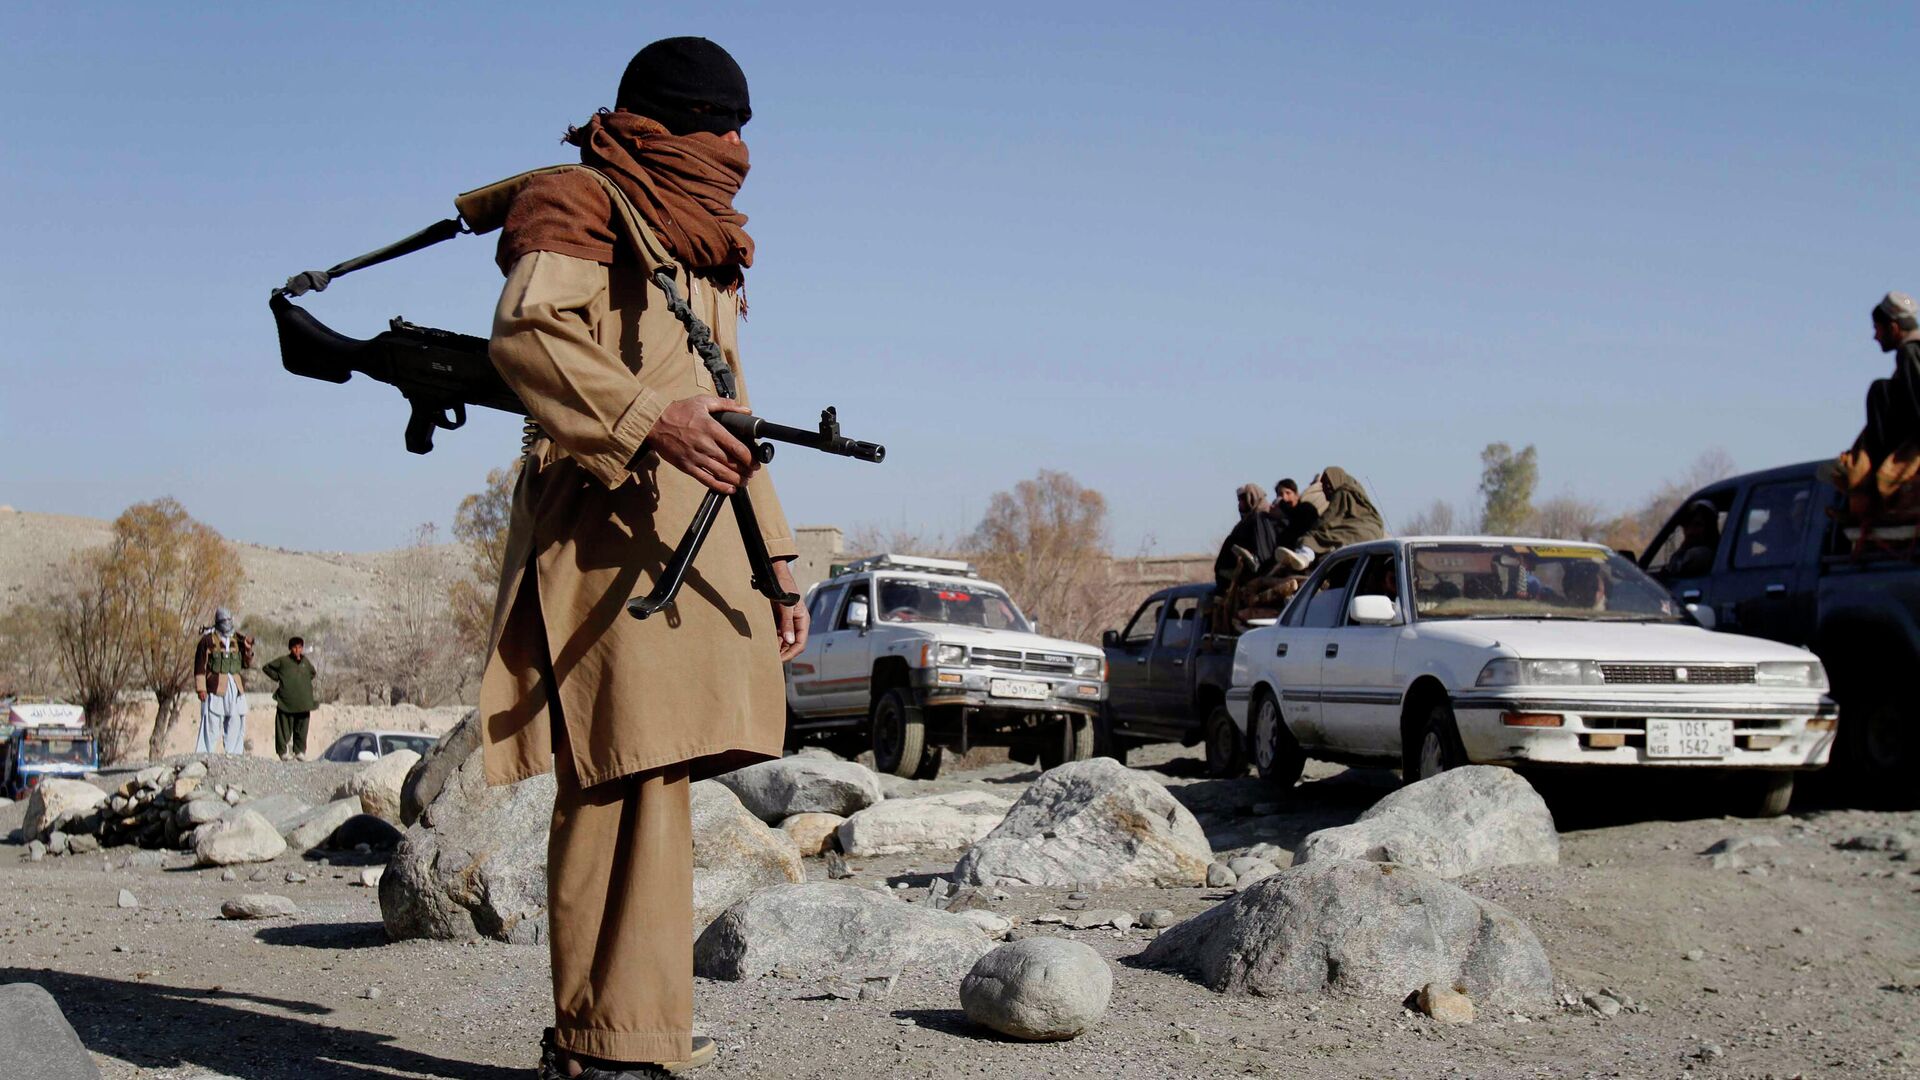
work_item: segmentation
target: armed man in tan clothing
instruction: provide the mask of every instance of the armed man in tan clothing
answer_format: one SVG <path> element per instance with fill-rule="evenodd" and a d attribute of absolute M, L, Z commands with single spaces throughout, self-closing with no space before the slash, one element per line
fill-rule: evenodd
<path fill-rule="evenodd" d="M 496 313 L 489 354 L 537 423 L 517 483 L 480 709 L 488 781 L 508 784 L 553 768 L 558 786 L 549 850 L 548 903 L 556 1021 L 543 1043 L 540 1076 L 597 1080 L 659 1075 L 712 1058 L 712 1041 L 692 1038 L 692 870 L 689 783 L 781 753 L 786 716 L 781 664 L 805 645 L 805 609 L 770 602 L 753 588 L 737 521 L 722 513 L 672 609 L 642 622 L 626 614 L 627 600 L 651 588 L 706 492 L 748 488 L 780 587 L 795 592 L 787 563 L 797 551 L 767 474 L 711 414 L 747 410 L 743 380 L 737 402 L 721 399 L 654 273 L 664 269 L 739 378 L 736 324 L 753 245 L 732 202 L 749 164 L 739 128 L 751 117 L 745 76 L 724 49 L 702 38 L 671 38 L 647 46 L 628 65 L 615 104 L 567 134 L 588 167 L 541 171 L 513 196 L 497 255 L 507 279 Z"/>

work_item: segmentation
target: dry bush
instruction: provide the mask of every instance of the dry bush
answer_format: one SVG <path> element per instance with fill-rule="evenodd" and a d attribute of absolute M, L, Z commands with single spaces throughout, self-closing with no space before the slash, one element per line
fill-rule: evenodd
<path fill-rule="evenodd" d="M 63 678 L 55 622 L 59 613 L 50 606 L 38 604 L 19 604 L 0 614 L 0 695 L 25 695 L 57 697 Z"/>
<path fill-rule="evenodd" d="M 1012 491 L 995 493 L 982 520 L 963 546 L 988 578 L 1004 586 L 1046 634 L 1094 643 L 1102 630 L 1124 615 L 1126 597 L 1110 585 L 1106 499 L 1097 491 L 1084 487 L 1064 472 L 1044 470 L 1034 479 L 1019 482 Z"/>
<path fill-rule="evenodd" d="M 506 467 L 489 470 L 483 490 L 464 496 L 456 512 L 453 533 L 467 557 L 464 573 L 449 586 L 448 601 L 457 647 L 483 665 L 504 563 L 513 492 L 518 477 L 518 462 Z"/>
<path fill-rule="evenodd" d="M 369 703 L 399 704 L 407 701 L 427 708 L 460 692 L 472 674 L 473 660 L 459 645 L 446 599 L 448 583 L 441 578 L 439 560 L 434 551 L 438 530 L 430 524 L 419 527 L 411 544 L 398 557 L 390 576 L 387 608 L 356 627 L 343 648 L 343 664 Z"/>
<path fill-rule="evenodd" d="M 1561 495 L 1546 501 L 1536 507 L 1526 530 L 1535 535 L 1551 539 L 1589 541 L 1601 539 L 1606 533 L 1609 525 L 1599 504 L 1570 495 Z"/>
<path fill-rule="evenodd" d="M 62 667 L 91 728 L 96 734 L 103 763 L 121 760 L 139 741 L 132 713 L 123 707 L 122 694 L 132 683 L 138 658 L 126 629 L 130 607 L 125 581 L 112 572 L 112 561 L 117 541 L 106 548 L 78 553 L 66 567 L 66 579 L 54 605 L 54 635 Z"/>

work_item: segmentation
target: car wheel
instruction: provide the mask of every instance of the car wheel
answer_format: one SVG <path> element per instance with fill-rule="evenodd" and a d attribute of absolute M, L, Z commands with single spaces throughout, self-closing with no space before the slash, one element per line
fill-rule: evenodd
<path fill-rule="evenodd" d="M 1249 736 L 1254 766 L 1262 779 L 1289 790 L 1298 783 L 1304 770 L 1306 755 L 1285 723 L 1279 702 L 1274 694 L 1262 691 L 1254 700 Z"/>
<path fill-rule="evenodd" d="M 1913 802 L 1911 778 L 1920 757 L 1920 734 L 1915 731 L 1912 710 L 1885 690 L 1866 690 L 1843 697 L 1837 744 L 1832 755 L 1835 764 L 1852 777 L 1848 801 L 1854 805 L 1897 806 Z"/>
<path fill-rule="evenodd" d="M 1450 703 L 1443 699 L 1430 706 L 1420 729 L 1420 737 L 1417 743 L 1403 749 L 1403 779 L 1407 784 L 1437 776 L 1442 772 L 1468 764 L 1458 733 Z"/>
<path fill-rule="evenodd" d="M 1795 788 L 1795 774 L 1788 772 L 1773 772 L 1769 771 L 1755 776 L 1739 778 L 1747 784 L 1747 792 L 1741 800 L 1743 816 L 1762 818 L 1778 817 L 1788 811 Z"/>
<path fill-rule="evenodd" d="M 938 773 L 938 749 L 927 747 L 925 716 L 907 688 L 897 687 L 887 691 L 875 702 L 871 717 L 871 734 L 876 770 L 907 778 L 922 778 L 928 767 L 926 759 L 932 756 L 931 772 Z"/>
<path fill-rule="evenodd" d="M 1066 721 L 1071 727 L 1065 745 L 1050 736 L 1041 741 L 1038 758 L 1040 767 L 1043 772 L 1050 770 L 1066 762 L 1088 760 L 1094 756 L 1095 733 L 1091 720 L 1085 717 L 1069 716 Z"/>
<path fill-rule="evenodd" d="M 1126 765 L 1128 755 L 1134 744 L 1123 737 L 1116 734 L 1113 729 L 1114 723 L 1110 708 L 1103 706 L 1094 721 L 1095 744 L 1094 755 L 1108 757 Z"/>
<path fill-rule="evenodd" d="M 1248 765 L 1244 741 L 1227 708 L 1221 705 L 1215 707 L 1209 715 L 1206 726 L 1206 765 L 1209 778 L 1237 778 L 1245 775 Z"/>

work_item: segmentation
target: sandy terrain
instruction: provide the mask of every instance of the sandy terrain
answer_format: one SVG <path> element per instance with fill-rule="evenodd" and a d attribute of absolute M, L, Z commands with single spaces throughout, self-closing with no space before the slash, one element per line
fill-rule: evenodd
<path fill-rule="evenodd" d="M 954 984 L 907 976 L 888 1001 L 839 1001 L 804 979 L 698 983 L 699 1028 L 717 1038 L 722 1056 L 700 1076 L 1112 1077 L 1293 1076 L 1322 1077 L 1881 1077 L 1913 1074 L 1920 1052 L 1920 862 L 1835 846 L 1848 836 L 1878 830 L 1920 830 L 1920 813 L 1808 808 L 1766 823 L 1722 818 L 1711 800 L 1677 789 L 1549 789 L 1564 834 L 1561 866 L 1498 870 L 1459 881 L 1526 917 L 1546 945 L 1563 995 L 1613 988 L 1645 1006 L 1608 1021 L 1566 1004 L 1446 1029 L 1391 1002 L 1224 997 L 1171 974 L 1130 966 L 1152 931 L 1073 931 L 1023 921 L 1075 905 L 1063 889 L 1017 889 L 1001 907 L 1027 933 L 1062 934 L 1088 942 L 1114 962 L 1115 1002 L 1101 1027 L 1069 1043 L 1028 1046 L 984 1035 L 963 1020 Z M 257 1080 L 403 1077 L 492 1080 L 530 1076 L 537 1033 L 549 1015 L 544 950 L 497 944 L 385 943 L 374 891 L 351 884 L 368 855 L 270 863 L 224 885 L 215 870 L 119 867 L 126 850 L 33 863 L 0 846 L 0 981 L 35 980 L 55 993 L 110 1080 L 181 1080 L 210 1073 Z M 1220 852 L 1265 840 L 1292 849 L 1309 830 L 1349 820 L 1392 786 L 1390 774 L 1317 765 L 1284 813 L 1250 816 L 1274 795 L 1257 780 L 1205 781 L 1189 751 L 1160 746 L 1137 753 L 1202 819 Z M 1220 900 L 1223 890 L 1103 890 L 1087 907 L 1172 908 L 1183 919 Z M 953 864 L 951 853 L 865 861 L 857 879 L 907 883 L 910 898 Z M 1716 871 L 1701 853 L 1717 839 L 1769 835 L 1782 844 L 1761 872 Z M 266 923 L 220 922 L 220 900 L 245 891 L 279 891 L 301 905 L 299 917 Z M 1001 763 L 942 778 L 933 787 L 976 786 L 1012 796 L 1035 774 Z M 138 910 L 115 907 L 122 886 L 139 896 Z M 19 805 L 1 810 L 0 831 L 18 823 Z"/>

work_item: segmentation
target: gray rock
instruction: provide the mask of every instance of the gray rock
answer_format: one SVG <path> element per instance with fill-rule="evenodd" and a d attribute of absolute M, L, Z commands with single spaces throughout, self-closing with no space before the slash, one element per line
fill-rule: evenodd
<path fill-rule="evenodd" d="M 241 895 L 223 902 L 221 909 L 222 918 L 232 920 L 253 920 L 292 916 L 299 913 L 299 909 L 290 898 L 273 894 L 258 893 Z"/>
<path fill-rule="evenodd" d="M 216 798 L 196 798 L 180 805 L 175 812 L 175 821 L 181 828 L 192 828 L 217 820 L 229 811 L 230 807 L 223 800 Z"/>
<path fill-rule="evenodd" d="M 1179 970 L 1217 991 L 1269 995 L 1285 992 L 1323 992 L 1400 1001 L 1429 982 L 1457 988 L 1477 1001 L 1501 1007 L 1520 1007 L 1546 1002 L 1553 986 L 1550 965 L 1538 940 L 1524 922 L 1496 904 L 1477 898 L 1431 874 L 1390 864 L 1325 861 L 1283 870 L 1208 911 L 1163 932 L 1141 956 L 1148 964 Z"/>
<path fill-rule="evenodd" d="M 1214 888 L 1231 887 L 1236 883 L 1237 877 L 1232 869 L 1225 863 L 1213 862 L 1207 866 L 1205 882 L 1207 887 Z"/>
<path fill-rule="evenodd" d="M 850 856 L 861 857 L 963 849 L 990 833 L 1004 818 L 1013 802 L 981 791 L 958 791 L 940 794 L 887 800 L 854 813 L 837 831 L 841 850 Z"/>
<path fill-rule="evenodd" d="M 360 872 L 354 884 L 362 887 L 377 888 L 384 873 L 384 867 L 364 867 Z"/>
<path fill-rule="evenodd" d="M 36 839 L 28 843 L 27 857 L 29 861 L 38 862 L 43 860 L 49 853 L 49 849 L 43 841 Z"/>
<path fill-rule="evenodd" d="M 360 800 L 362 812 L 396 824 L 401 822 L 402 787 L 412 767 L 423 758 L 413 750 L 399 749 L 386 754 L 361 770 L 335 793 L 335 799 L 356 797 Z"/>
<path fill-rule="evenodd" d="M 130 890 L 122 888 L 118 891 L 117 906 L 122 909 L 137 909 L 140 905 L 138 899 Z"/>
<path fill-rule="evenodd" d="M 171 857 L 167 852 L 149 849 L 139 849 L 128 854 L 120 860 L 119 865 L 122 869 L 155 869 L 164 867 L 169 864 Z"/>
<path fill-rule="evenodd" d="M 1352 824 L 1318 831 L 1307 836 L 1296 856 L 1296 865 L 1329 860 L 1390 862 L 1450 877 L 1497 867 L 1524 864 L 1558 864 L 1559 838 L 1549 809 L 1527 781 L 1510 770 L 1495 766 L 1467 766 L 1403 787 L 1377 802 Z"/>
<path fill-rule="evenodd" d="M 1138 917 L 1138 925 L 1150 929 L 1162 929 L 1173 925 L 1176 918 L 1175 914 L 1171 909 L 1159 908 L 1140 913 Z"/>
<path fill-rule="evenodd" d="M 208 866 L 270 861 L 286 851 L 287 846 L 280 834 L 266 819 L 254 812 L 244 810 L 234 816 L 201 826 L 195 841 L 194 850 L 197 866 Z"/>
<path fill-rule="evenodd" d="M 56 856 L 63 856 L 69 853 L 70 837 L 66 833 L 58 829 L 54 829 L 47 834 L 46 848 L 49 854 Z"/>
<path fill-rule="evenodd" d="M 1757 849 L 1782 847 L 1781 841 L 1775 836 L 1763 835 L 1747 835 L 1723 838 L 1710 846 L 1702 853 L 1708 855 L 1737 853 Z"/>
<path fill-rule="evenodd" d="M 1152 778 L 1106 757 L 1056 766 L 1031 785 L 994 830 L 967 850 L 956 867 L 954 879 L 966 884 L 996 884 L 1183 887 L 1203 884 L 1213 856 L 1204 833 L 1192 814 Z"/>
<path fill-rule="evenodd" d="M 696 936 L 727 908 L 760 888 L 777 884 L 804 883 L 805 873 L 798 847 L 787 833 L 769 827 L 748 811 L 730 789 L 712 780 L 692 784 L 690 796 L 694 850 L 694 929 Z"/>
<path fill-rule="evenodd" d="M 1601 1017 L 1610 1019 L 1617 1016 L 1622 1010 L 1621 1003 L 1610 995 L 1594 993 L 1590 993 L 1583 996 L 1583 1003 L 1590 1009 Z"/>
<path fill-rule="evenodd" d="M 804 755 L 755 764 L 715 778 L 720 784 L 733 791 L 750 813 L 771 825 L 799 813 L 830 813 L 848 817 L 883 800 L 879 778 L 870 770 L 856 763 Z"/>
<path fill-rule="evenodd" d="M 298 854 L 305 854 L 324 845 L 341 826 L 361 812 L 361 802 L 356 796 L 336 800 L 311 808 L 286 822 L 283 828 L 283 836 L 291 850 Z"/>
<path fill-rule="evenodd" d="M 37 983 L 0 984 L 0 1066 L 7 1075 L 36 1080 L 101 1080 L 100 1070 L 52 996 Z"/>
<path fill-rule="evenodd" d="M 1066 924 L 1077 931 L 1105 927 L 1111 927 L 1122 930 L 1129 929 L 1135 923 L 1132 913 L 1113 909 L 1095 909 L 1076 913 L 1068 918 Z"/>
<path fill-rule="evenodd" d="M 238 873 L 230 867 L 223 870 L 219 877 L 222 882 L 232 882 L 238 880 Z"/>
<path fill-rule="evenodd" d="M 1468 996 L 1440 983 L 1427 983 L 1418 993 L 1416 1000 L 1417 1009 L 1440 1023 L 1456 1025 L 1466 1025 L 1474 1022 L 1475 1012 L 1472 1001 Z"/>
<path fill-rule="evenodd" d="M 197 779 L 204 778 L 208 772 L 208 766 L 204 761 L 196 760 L 188 763 L 181 768 L 177 776 L 182 779 Z"/>
<path fill-rule="evenodd" d="M 1273 864 L 1262 860 L 1256 860 L 1246 870 L 1237 874 L 1235 884 L 1236 889 L 1243 890 L 1279 872 L 1279 868 Z"/>
<path fill-rule="evenodd" d="M 87 854 L 99 851 L 101 847 L 100 839 L 93 834 L 82 833 L 73 835 L 68 838 L 67 852 L 71 855 Z"/>
<path fill-rule="evenodd" d="M 438 796 L 448 780 L 458 768 L 480 745 L 480 732 L 476 709 L 472 710 L 438 740 L 435 746 L 411 768 L 401 786 L 400 807 L 400 824 L 409 827 L 416 822 L 429 804 Z"/>
<path fill-rule="evenodd" d="M 1265 865 L 1270 866 L 1274 865 L 1265 860 L 1254 856 L 1245 855 L 1229 859 L 1226 864 L 1228 868 L 1237 878 L 1257 866 Z"/>
<path fill-rule="evenodd" d="M 1002 1034 L 1023 1040 L 1055 1040 L 1071 1038 L 1093 1027 L 1103 1017 L 1111 1001 L 1113 978 L 1105 959 L 1085 944 L 1057 938 L 1033 937 L 1002 946 L 980 958 L 961 983 L 960 998 L 968 1019 Z"/>
<path fill-rule="evenodd" d="M 954 913 L 959 917 L 971 923 L 989 938 L 995 940 L 1004 940 L 1012 930 L 1013 924 L 1010 919 L 990 911 L 981 909 L 965 909 Z"/>
<path fill-rule="evenodd" d="M 53 830 L 65 828 L 69 823 L 93 814 L 108 798 L 107 793 L 85 781 L 50 776 L 36 784 L 28 799 L 21 833 L 27 837 L 45 839 Z"/>
<path fill-rule="evenodd" d="M 265 819 L 278 832 L 283 833 L 288 830 L 293 822 L 312 809 L 307 803 L 291 795 L 283 794 L 273 794 L 255 798 L 245 799 L 226 810 L 222 816 L 229 819 L 242 812 L 253 812 Z"/>
<path fill-rule="evenodd" d="M 831 882 L 771 885 L 732 905 L 701 934 L 695 945 L 695 972 L 699 976 L 734 981 L 759 977 L 783 968 L 806 972 L 810 978 L 859 979 L 909 970 L 950 977 L 960 975 L 991 947 L 979 928 L 963 917 L 893 900 L 867 889 Z"/>
<path fill-rule="evenodd" d="M 1899 853 L 1912 852 L 1916 847 L 1915 835 L 1902 829 L 1855 834 L 1835 843 L 1835 847 L 1844 850 L 1878 851 Z"/>
<path fill-rule="evenodd" d="M 809 812 L 794 815 L 783 820 L 778 827 L 794 842 L 796 848 L 803 857 L 819 856 L 837 845 L 837 830 L 847 819 L 835 814 Z"/>

